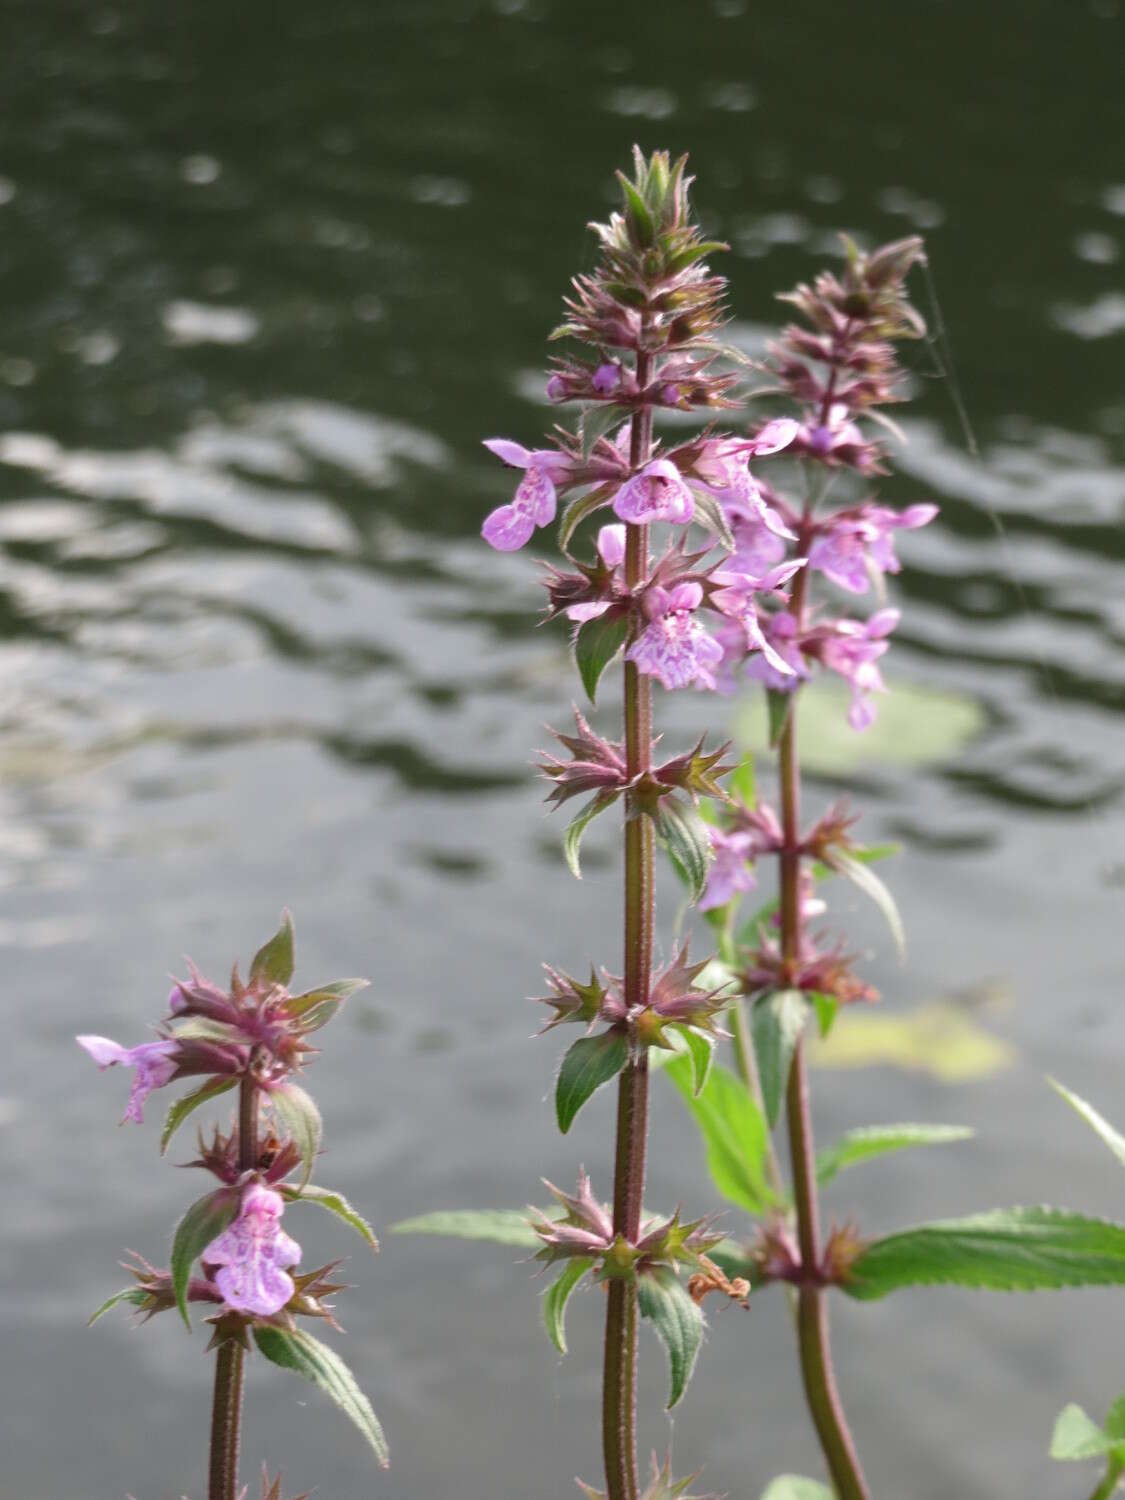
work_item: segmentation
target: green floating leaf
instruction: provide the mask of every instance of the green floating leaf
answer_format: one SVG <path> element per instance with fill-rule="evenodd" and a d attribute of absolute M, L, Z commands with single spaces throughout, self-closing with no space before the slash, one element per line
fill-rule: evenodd
<path fill-rule="evenodd" d="M 654 824 L 657 837 L 667 852 L 677 872 L 687 887 L 693 904 L 698 901 L 704 892 L 712 851 L 707 825 L 692 804 L 669 794 L 659 798 L 654 816 Z"/>
<path fill-rule="evenodd" d="M 902 1016 L 877 1009 L 848 1007 L 827 1041 L 814 1043 L 810 1060 L 821 1067 L 851 1068 L 887 1065 L 928 1074 L 946 1083 L 961 1082 L 990 1076 L 1011 1065 L 1016 1055 L 1012 1045 L 986 1030 L 959 1006 L 947 1001 L 931 1001 Z"/>
<path fill-rule="evenodd" d="M 905 932 L 897 906 L 889 889 L 876 873 L 866 864 L 837 849 L 832 856 L 831 867 L 853 883 L 876 904 L 886 921 L 900 956 L 905 956 Z"/>
<path fill-rule="evenodd" d="M 576 662 L 584 688 L 591 702 L 596 702 L 596 692 L 601 675 L 624 646 L 629 626 L 628 616 L 624 614 L 607 614 L 587 621 L 581 625 L 575 635 L 574 646 Z"/>
<path fill-rule="evenodd" d="M 360 1430 L 374 1451 L 381 1467 L 389 1467 L 389 1453 L 383 1430 L 367 1398 L 360 1389 L 348 1367 L 333 1350 L 301 1330 L 287 1331 L 273 1327 L 255 1326 L 254 1337 L 260 1352 L 275 1365 L 298 1372 L 327 1394 Z"/>
<path fill-rule="evenodd" d="M 301 1020 L 303 1030 L 307 1032 L 319 1029 L 332 1020 L 343 1003 L 352 995 L 368 986 L 370 981 L 360 978 L 351 978 L 337 981 L 321 986 L 314 990 L 290 997 L 286 1003 L 285 1010 L 288 1015 Z"/>
<path fill-rule="evenodd" d="M 532 1228 L 526 1210 L 450 1210 L 435 1212 L 399 1221 L 391 1226 L 391 1233 L 429 1234 L 466 1240 L 485 1241 L 524 1248 L 538 1248 L 543 1243 Z"/>
<path fill-rule="evenodd" d="M 944 1284 L 986 1289 L 1028 1291 L 1087 1285 L 1125 1284 L 1125 1226 L 1043 1206 L 1002 1210 L 918 1226 L 868 1243 L 854 1262 L 843 1290 L 858 1300 L 875 1300 L 902 1286 Z"/>
<path fill-rule="evenodd" d="M 670 1367 L 670 1392 L 667 1409 L 672 1409 L 679 1401 L 690 1379 L 696 1358 L 702 1343 L 705 1325 L 702 1310 L 681 1285 L 672 1271 L 666 1267 L 658 1267 L 637 1275 L 638 1308 L 642 1316 L 652 1322 L 667 1349 Z"/>
<path fill-rule="evenodd" d="M 697 1097 L 705 1085 L 713 1062 L 715 1046 L 714 1040 L 688 1027 L 676 1024 L 667 1027 L 666 1033 L 691 1061 L 693 1084 L 693 1094 Z"/>
<path fill-rule="evenodd" d="M 1109 1455 L 1116 1445 L 1106 1432 L 1092 1420 L 1080 1406 L 1071 1402 L 1060 1412 L 1055 1424 L 1049 1450 L 1049 1457 L 1060 1461 L 1082 1460 Z"/>
<path fill-rule="evenodd" d="M 269 1093 L 270 1104 L 281 1127 L 293 1140 L 300 1151 L 304 1170 L 301 1184 L 302 1190 L 308 1182 L 321 1139 L 322 1123 L 319 1109 L 309 1094 L 294 1082 L 288 1081 L 271 1089 Z"/>
<path fill-rule="evenodd" d="M 558 543 L 561 550 L 568 555 L 569 545 L 577 528 L 585 518 L 606 504 L 610 499 L 614 491 L 612 485 L 601 485 L 569 502 L 561 515 L 558 537 Z"/>
<path fill-rule="evenodd" d="M 127 1302 L 136 1307 L 143 1306 L 149 1295 L 141 1285 L 134 1285 L 113 1294 L 102 1303 L 89 1318 L 87 1326 L 91 1326 L 110 1310 L 123 1302 Z"/>
<path fill-rule="evenodd" d="M 881 1126 L 861 1127 L 848 1132 L 831 1146 L 816 1156 L 816 1180 L 822 1185 L 830 1181 L 844 1168 L 884 1154 L 916 1146 L 945 1144 L 970 1138 L 975 1134 L 970 1127 L 905 1123 Z"/>
<path fill-rule="evenodd" d="M 191 1326 L 187 1308 L 187 1293 L 192 1265 L 209 1243 L 221 1233 L 234 1218 L 238 1208 L 239 1198 L 237 1190 L 224 1187 L 207 1194 L 189 1207 L 175 1228 L 170 1256 L 170 1273 L 176 1304 L 189 1331 Z"/>
<path fill-rule="evenodd" d="M 314 1204 L 339 1217 L 357 1232 L 367 1243 L 373 1252 L 378 1252 L 379 1244 L 371 1226 L 354 1208 L 342 1193 L 309 1183 L 300 1189 L 282 1185 L 281 1192 L 289 1202 L 306 1202 Z"/>
<path fill-rule="evenodd" d="M 543 1317 L 548 1336 L 559 1353 L 565 1355 L 567 1351 L 564 1322 L 566 1305 L 571 1295 L 584 1275 L 595 1263 L 593 1258 L 577 1257 L 567 1261 L 561 1273 L 543 1296 Z"/>
<path fill-rule="evenodd" d="M 251 963 L 250 974 L 251 981 L 261 980 L 270 984 L 287 985 L 292 976 L 294 968 L 294 930 L 292 916 L 286 909 L 282 914 L 279 931 L 257 951 Z"/>
<path fill-rule="evenodd" d="M 754 1215 L 760 1215 L 776 1200 L 766 1178 L 768 1135 L 763 1116 L 742 1081 L 722 1066 L 715 1063 L 702 1090 L 696 1096 L 694 1072 L 690 1059 L 681 1055 L 671 1060 L 662 1071 L 673 1081 L 695 1119 L 705 1143 L 708 1168 L 715 1186 L 724 1198 Z"/>
<path fill-rule="evenodd" d="M 556 1086 L 556 1111 L 560 1133 L 566 1134 L 582 1106 L 598 1088 L 620 1073 L 628 1058 L 628 1045 L 625 1037 L 614 1031 L 605 1031 L 595 1036 L 582 1038 L 575 1042 L 564 1056 Z"/>
<path fill-rule="evenodd" d="M 809 1007 L 802 992 L 798 990 L 783 990 L 764 996 L 755 1001 L 751 1016 L 751 1029 L 767 1122 L 771 1129 L 776 1124 L 788 1082 L 793 1053 L 806 1023 Z"/>
<path fill-rule="evenodd" d="M 160 1138 L 160 1154 L 165 1153 L 173 1135 L 186 1118 L 196 1109 L 210 1100 L 218 1097 L 236 1087 L 239 1081 L 237 1077 L 213 1077 L 199 1088 L 174 1102 L 168 1110 Z"/>
<path fill-rule="evenodd" d="M 1074 1109 L 1098 1135 L 1120 1162 L 1125 1166 L 1125 1138 L 1091 1105 L 1053 1078 L 1048 1077 L 1047 1081 L 1064 1100 L 1071 1105 Z"/>
<path fill-rule="evenodd" d="M 576 879 L 581 879 L 579 856 L 580 844 L 586 828 L 594 818 L 614 803 L 616 796 L 599 793 L 582 807 L 566 829 L 563 842 L 564 856 L 568 867 Z"/>
<path fill-rule="evenodd" d="M 817 1481 L 794 1475 L 784 1475 L 776 1477 L 763 1493 L 761 1500 L 834 1500 L 833 1492 L 825 1485 Z"/>

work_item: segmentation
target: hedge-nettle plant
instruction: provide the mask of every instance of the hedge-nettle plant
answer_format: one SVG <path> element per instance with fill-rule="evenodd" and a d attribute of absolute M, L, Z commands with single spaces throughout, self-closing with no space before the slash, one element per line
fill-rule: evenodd
<path fill-rule="evenodd" d="M 77 1041 L 102 1069 L 118 1064 L 135 1070 L 123 1120 L 141 1123 L 148 1094 L 183 1079 L 197 1080 L 194 1088 L 170 1105 L 159 1142 L 162 1155 L 179 1126 L 198 1108 L 237 1090 L 237 1116 L 230 1125 L 199 1136 L 196 1165 L 220 1184 L 190 1206 L 174 1230 L 169 1267 L 159 1269 L 133 1253 L 132 1285 L 112 1295 L 95 1313 L 92 1322 L 117 1303 L 131 1304 L 144 1319 L 177 1308 L 190 1332 L 189 1304 L 205 1308 L 216 1355 L 210 1444 L 208 1500 L 241 1500 L 238 1476 L 244 1361 L 253 1344 L 270 1362 L 301 1374 L 327 1393 L 357 1425 L 385 1467 L 388 1449 L 378 1420 L 340 1356 L 303 1329 L 299 1319 L 319 1319 L 336 1328 L 332 1297 L 343 1288 L 335 1279 L 339 1261 L 302 1271 L 302 1249 L 281 1224 L 284 1212 L 291 1203 L 311 1203 L 340 1217 L 377 1250 L 373 1230 L 340 1193 L 309 1181 L 321 1139 L 321 1118 L 315 1103 L 296 1079 L 317 1049 L 309 1037 L 333 1019 L 349 996 L 367 984 L 364 980 L 340 980 L 300 994 L 288 990 L 294 967 L 294 925 L 286 912 L 279 930 L 254 956 L 245 983 L 235 966 L 228 991 L 207 980 L 189 963 L 189 978 L 174 983 L 156 1039 L 128 1048 L 100 1036 L 82 1035 Z M 268 1482 L 263 1473 L 262 1494 L 278 1500 L 281 1481 Z"/>

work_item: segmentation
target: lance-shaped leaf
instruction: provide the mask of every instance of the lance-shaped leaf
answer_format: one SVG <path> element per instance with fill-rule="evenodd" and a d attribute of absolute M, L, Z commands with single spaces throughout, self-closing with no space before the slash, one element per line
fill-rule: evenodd
<path fill-rule="evenodd" d="M 300 1020 L 302 1031 L 309 1032 L 319 1029 L 332 1020 L 343 1003 L 352 995 L 369 986 L 369 981 L 361 978 L 349 978 L 323 985 L 314 990 L 289 997 L 285 1004 L 285 1014 Z"/>
<path fill-rule="evenodd" d="M 670 1392 L 667 1408 L 672 1409 L 679 1401 L 690 1379 L 703 1337 L 705 1324 L 702 1311 L 668 1267 L 658 1266 L 637 1275 L 638 1308 L 642 1316 L 652 1322 L 667 1349 L 670 1367 Z"/>
<path fill-rule="evenodd" d="M 1125 1457 L 1125 1444 L 1115 1439 L 1104 1429 L 1094 1422 L 1080 1406 L 1071 1402 L 1060 1412 L 1053 1431 L 1049 1452 L 1051 1458 L 1064 1461 L 1083 1460 L 1115 1454 Z"/>
<path fill-rule="evenodd" d="M 293 1081 L 287 1081 L 271 1089 L 269 1093 L 270 1104 L 281 1127 L 292 1138 L 300 1153 L 303 1165 L 302 1189 L 308 1182 L 321 1139 L 322 1122 L 318 1107 L 308 1093 Z"/>
<path fill-rule="evenodd" d="M 189 1207 L 175 1228 L 170 1257 L 170 1273 L 176 1304 L 187 1327 L 191 1327 L 187 1309 L 187 1292 L 191 1268 L 200 1253 L 230 1224 L 238 1211 L 239 1195 L 236 1189 L 223 1187 L 207 1194 Z"/>
<path fill-rule="evenodd" d="M 218 1076 L 210 1079 L 199 1088 L 175 1101 L 168 1110 L 160 1138 L 160 1154 L 165 1153 L 173 1135 L 186 1118 L 201 1105 L 236 1087 L 239 1082 L 238 1077 Z"/>
<path fill-rule="evenodd" d="M 1028 1291 L 1087 1285 L 1125 1284 L 1125 1226 L 1048 1207 L 1018 1207 L 917 1226 L 865 1244 L 855 1259 L 841 1288 L 858 1300 L 874 1300 L 906 1285 L 943 1284 L 998 1290 Z"/>
<path fill-rule="evenodd" d="M 584 688 L 591 702 L 596 702 L 596 692 L 601 675 L 624 646 L 629 626 L 628 616 L 624 613 L 607 613 L 584 622 L 577 630 L 574 641 L 575 659 Z"/>
<path fill-rule="evenodd" d="M 768 728 L 768 743 L 771 750 L 777 748 L 789 717 L 794 698 L 794 693 L 771 688 L 767 690 Z"/>
<path fill-rule="evenodd" d="M 800 990 L 784 990 L 765 995 L 755 1002 L 751 1018 L 751 1029 L 767 1121 L 771 1129 L 776 1123 L 787 1086 L 793 1054 L 806 1022 L 809 1006 Z"/>
<path fill-rule="evenodd" d="M 653 816 L 656 834 L 689 892 L 692 905 L 699 900 L 705 889 L 712 848 L 706 824 L 692 803 L 670 794 L 659 798 Z"/>
<path fill-rule="evenodd" d="M 337 1216 L 355 1230 L 366 1242 L 374 1253 L 379 1251 L 379 1244 L 371 1226 L 350 1203 L 343 1194 L 308 1182 L 304 1187 L 299 1189 L 285 1185 L 281 1186 L 282 1197 L 291 1202 L 306 1202 L 314 1204 Z"/>
<path fill-rule="evenodd" d="M 613 485 L 601 485 L 596 488 L 570 501 L 562 513 L 558 535 L 558 543 L 561 551 L 569 555 L 569 545 L 577 528 L 585 518 L 609 502 L 614 492 Z"/>
<path fill-rule="evenodd" d="M 905 956 L 905 932 L 897 906 L 891 893 L 879 876 L 866 864 L 842 850 L 835 849 L 827 862 L 831 868 L 851 881 L 874 901 L 885 919 L 900 956 Z"/>
<path fill-rule="evenodd" d="M 564 835 L 564 855 L 569 869 L 576 879 L 581 879 L 579 856 L 580 843 L 586 828 L 593 819 L 616 801 L 618 795 L 616 791 L 611 793 L 599 793 L 583 806 L 568 826 Z"/>
<path fill-rule="evenodd" d="M 563 1059 L 556 1086 L 556 1111 L 560 1133 L 566 1134 L 581 1107 L 597 1089 L 620 1073 L 628 1058 L 628 1046 L 625 1036 L 610 1029 L 592 1037 L 581 1038 L 573 1044 Z"/>
<path fill-rule="evenodd" d="M 884 1154 L 916 1146 L 945 1144 L 970 1138 L 975 1134 L 971 1128 L 962 1126 L 905 1123 L 879 1126 L 861 1127 L 848 1132 L 832 1145 L 816 1155 L 816 1180 L 822 1185 L 830 1181 L 844 1168 Z"/>
<path fill-rule="evenodd" d="M 1063 1099 L 1072 1106 L 1075 1110 L 1098 1135 L 1118 1160 L 1125 1166 L 1125 1139 L 1094 1107 L 1053 1078 L 1048 1077 L 1048 1082 Z"/>
<path fill-rule="evenodd" d="M 555 1348 L 564 1356 L 567 1352 L 564 1321 L 566 1305 L 572 1293 L 588 1270 L 595 1264 L 593 1258 L 577 1257 L 566 1261 L 561 1273 L 543 1295 L 543 1316 L 547 1334 Z"/>
<path fill-rule="evenodd" d="M 715 1042 L 713 1038 L 694 1030 L 688 1026 L 669 1025 L 664 1032 L 690 1060 L 693 1080 L 693 1095 L 698 1096 L 706 1084 L 713 1062 Z"/>
<path fill-rule="evenodd" d="M 763 1493 L 760 1500 L 834 1500 L 833 1493 L 828 1487 L 817 1481 L 796 1475 L 781 1475 L 774 1479 Z"/>
<path fill-rule="evenodd" d="M 756 1216 L 764 1212 L 776 1199 L 766 1179 L 768 1136 L 764 1118 L 743 1082 L 722 1066 L 715 1063 L 704 1086 L 696 1096 L 693 1069 L 689 1058 L 681 1056 L 670 1061 L 663 1071 L 675 1084 L 697 1123 L 705 1145 L 708 1168 L 716 1188 L 724 1198 Z"/>
<path fill-rule="evenodd" d="M 522 1210 L 446 1210 L 413 1217 L 397 1222 L 391 1226 L 391 1233 L 427 1234 L 468 1240 L 485 1241 L 524 1248 L 538 1248 L 543 1243 L 531 1226 L 527 1212 Z M 544 1217 L 550 1216 L 549 1209 Z"/>
<path fill-rule="evenodd" d="M 294 930 L 292 916 L 286 909 L 282 914 L 281 924 L 277 933 L 257 951 L 251 963 L 250 982 L 260 980 L 269 984 L 288 985 L 294 969 Z"/>
<path fill-rule="evenodd" d="M 806 998 L 812 1002 L 816 1013 L 819 1033 L 822 1040 L 827 1039 L 831 1031 L 840 1008 L 840 1001 L 837 996 L 816 991 L 806 991 Z"/>
<path fill-rule="evenodd" d="M 255 1326 L 254 1337 L 260 1352 L 274 1364 L 301 1374 L 328 1395 L 359 1429 L 374 1451 L 381 1467 L 389 1467 L 388 1447 L 382 1428 L 367 1398 L 360 1389 L 348 1367 L 333 1350 L 301 1330 L 288 1331 L 272 1327 Z"/>
<path fill-rule="evenodd" d="M 135 1285 L 118 1291 L 105 1300 L 94 1312 L 89 1319 L 87 1326 L 91 1326 L 107 1312 L 121 1303 L 126 1302 L 135 1307 L 142 1307 L 148 1299 L 149 1293 L 143 1286 Z"/>

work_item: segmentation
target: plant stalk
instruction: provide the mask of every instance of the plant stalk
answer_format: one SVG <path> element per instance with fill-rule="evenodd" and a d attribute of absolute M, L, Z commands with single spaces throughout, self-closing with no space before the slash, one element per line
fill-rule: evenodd
<path fill-rule="evenodd" d="M 238 1500 L 238 1468 L 245 1352 L 242 1346 L 233 1339 L 227 1339 L 219 1347 L 216 1358 L 210 1443 L 208 1500 Z M 242 1172 L 253 1170 L 257 1164 L 258 1112 L 259 1091 L 250 1071 L 242 1077 L 239 1094 L 239 1165 Z"/>
<path fill-rule="evenodd" d="M 1117 1492 L 1122 1475 L 1125 1471 L 1125 1465 L 1118 1460 L 1110 1458 L 1108 1462 L 1106 1472 L 1102 1479 L 1090 1496 L 1090 1500 L 1107 1500 Z"/>
<path fill-rule="evenodd" d="M 820 1263 L 819 1224 L 814 1147 L 803 1036 L 794 1049 L 787 1092 L 787 1115 L 798 1238 L 804 1277 L 798 1296 L 797 1321 L 800 1361 L 807 1402 L 832 1480 L 841 1500 L 870 1500 L 870 1495 L 837 1390 L 832 1361 L 825 1290 L 811 1279 Z M 796 734 L 797 695 L 795 691 L 779 742 L 782 822 L 785 846 L 780 855 L 780 904 L 782 955 L 795 968 L 800 958 L 802 923 L 800 879 L 800 778 Z M 806 567 L 796 577 L 790 609 L 801 627 L 808 584 Z M 803 536 L 798 551 L 804 553 L 807 545 Z"/>
<path fill-rule="evenodd" d="M 632 1278 L 614 1278 L 608 1286 L 603 1391 L 603 1442 L 608 1500 L 638 1500 L 636 1442 L 637 1290 Z M 624 999 L 628 1009 L 648 1003 L 654 922 L 654 837 L 651 819 L 641 814 L 627 794 L 625 824 Z M 631 1055 L 619 1079 L 613 1206 L 613 1232 L 635 1242 L 638 1236 L 644 1185 L 648 1090 L 648 1050 L 642 1046 Z M 624 667 L 624 733 L 627 773 L 631 781 L 650 768 L 652 739 L 650 679 L 627 660 Z M 632 590 L 640 586 L 648 576 L 648 527 L 628 524 L 626 536 L 625 580 Z M 646 405 L 633 416 L 629 464 L 634 473 L 647 462 L 651 449 L 652 411 Z M 638 385 L 644 390 L 650 378 L 652 357 L 638 352 L 636 371 Z"/>

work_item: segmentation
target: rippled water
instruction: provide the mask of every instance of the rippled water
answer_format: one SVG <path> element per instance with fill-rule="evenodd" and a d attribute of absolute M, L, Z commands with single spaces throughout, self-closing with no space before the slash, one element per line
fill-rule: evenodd
<path fill-rule="evenodd" d="M 893 873 L 912 940 L 903 970 L 864 910 L 854 912 L 889 1014 L 909 1016 L 940 1000 L 1008 1045 L 1014 1062 L 992 1081 L 954 1084 L 892 1068 L 818 1075 L 819 1134 L 875 1119 L 952 1119 L 980 1128 L 973 1146 L 870 1167 L 833 1186 L 829 1211 L 873 1229 L 1004 1202 L 1041 1200 L 1120 1214 L 1121 1176 L 1041 1083 L 1048 1067 L 1124 1121 L 1118 1092 L 1121 908 L 1122 515 L 1125 508 L 1122 23 L 1116 3 L 829 5 L 564 6 L 555 0 L 167 7 L 8 0 L 0 168 L 0 925 L 10 1022 L 0 1094 L 5 1230 L 0 1246 L 2 1495 L 25 1500 L 200 1495 L 207 1396 L 201 1332 L 82 1321 L 114 1284 L 125 1244 L 158 1258 L 191 1183 L 156 1163 L 153 1131 L 113 1131 L 122 1080 L 97 1077 L 70 1040 L 76 1029 L 139 1038 L 184 950 L 217 974 L 295 908 L 301 977 L 367 972 L 375 982 L 333 1033 L 315 1073 L 329 1133 L 323 1172 L 384 1226 L 421 1208 L 527 1202 L 541 1173 L 566 1181 L 580 1160 L 604 1177 L 611 1115 L 600 1097 L 561 1142 L 546 1104 L 558 1047 L 527 1043 L 538 962 L 611 957 L 618 900 L 609 843 L 595 832 L 582 886 L 563 870 L 528 759 L 575 690 L 559 635 L 529 628 L 539 604 L 531 561 L 488 554 L 475 529 L 507 483 L 477 446 L 492 431 L 531 442 L 548 422 L 539 401 L 543 339 L 632 139 L 691 150 L 707 229 L 726 237 L 738 327 L 752 344 L 775 317 L 770 294 L 816 269 L 842 226 L 871 239 L 925 231 L 960 384 L 939 377 L 949 348 L 919 350 L 908 446 L 889 498 L 940 500 L 941 523 L 909 539 L 896 679 L 980 705 L 972 740 L 920 766 L 871 757 L 860 768 L 869 837 L 903 836 L 910 849 Z M 571 1495 L 571 1474 L 597 1477 L 598 1303 L 573 1308 L 570 1359 L 558 1366 L 538 1328 L 535 1284 L 498 1249 L 389 1237 L 378 1261 L 352 1255 L 347 1352 L 386 1422 L 396 1466 L 377 1476 L 347 1425 L 289 1379 L 254 1368 L 246 1448 L 326 1496 Z M 1120 1386 L 1120 1293 L 1010 1299 L 937 1291 L 835 1312 L 842 1382 L 876 1492 L 916 1500 L 1072 1495 L 1075 1477 L 1043 1457 L 1054 1413 L 1070 1398 L 1099 1413 Z M 720 1314 L 676 1429 L 677 1466 L 751 1500 L 779 1468 L 817 1473 L 779 1297 Z M 658 1096 L 650 1196 L 703 1209 L 712 1201 L 677 1103 Z M 662 1362 L 646 1342 L 643 1442 L 664 1446 Z M 337 1234 L 301 1223 L 308 1256 L 339 1250 Z M 692 724 L 696 701 L 666 706 L 673 730 Z M 980 450 L 973 456 L 956 406 L 959 392 Z"/>

